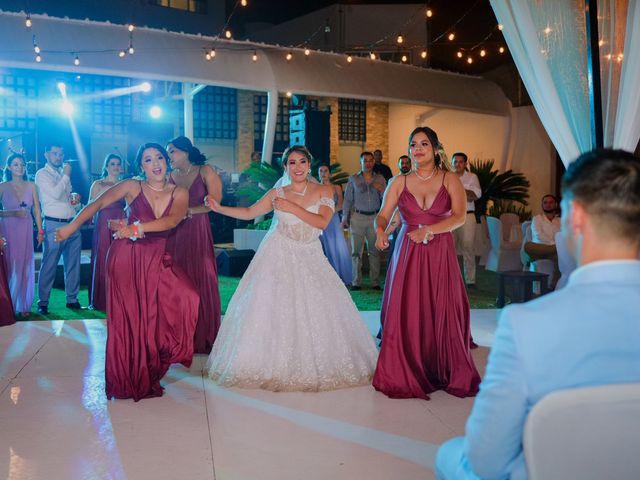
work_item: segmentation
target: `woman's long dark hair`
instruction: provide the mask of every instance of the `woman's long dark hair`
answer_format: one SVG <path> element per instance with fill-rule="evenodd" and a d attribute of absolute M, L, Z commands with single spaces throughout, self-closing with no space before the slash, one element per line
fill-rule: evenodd
<path fill-rule="evenodd" d="M 17 158 L 23 159 L 22 160 L 25 165 L 25 172 L 22 177 L 23 180 L 28 180 L 26 172 L 26 162 L 24 156 L 21 154 L 14 152 L 7 157 L 5 170 L 4 171 L 4 177 L 5 181 L 10 181 L 13 179 L 13 175 L 9 167 L 13 161 Z"/>
<path fill-rule="evenodd" d="M 445 157 L 443 159 L 444 153 L 443 146 L 441 144 L 435 131 L 428 127 L 416 127 L 411 133 L 409 137 L 409 146 L 413 138 L 417 133 L 424 133 L 428 138 L 432 146 L 434 153 L 434 160 L 436 167 L 442 170 L 449 171 L 451 170 Z"/>
<path fill-rule="evenodd" d="M 146 149 L 152 148 L 158 150 L 163 156 L 167 165 L 168 170 L 170 165 L 169 160 L 169 156 L 167 152 L 163 146 L 157 143 L 151 142 L 143 144 L 139 148 L 136 157 L 135 165 L 138 170 L 139 174 L 143 173 L 142 165 L 141 165 L 143 154 Z"/>
<path fill-rule="evenodd" d="M 186 152 L 189 160 L 191 164 L 198 165 L 203 165 L 207 163 L 207 159 L 205 155 L 201 153 L 199 149 L 192 144 L 191 140 L 184 136 L 178 136 L 167 143 L 167 146 L 171 144 L 177 149 Z"/>

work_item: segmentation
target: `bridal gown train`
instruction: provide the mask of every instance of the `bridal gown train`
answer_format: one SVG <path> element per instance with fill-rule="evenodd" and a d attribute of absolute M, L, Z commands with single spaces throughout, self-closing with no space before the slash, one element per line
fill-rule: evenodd
<path fill-rule="evenodd" d="M 207 363 L 208 375 L 220 385 L 247 388 L 260 388 L 273 391 L 318 391 L 370 384 L 375 367 L 377 352 L 372 336 L 363 322 L 345 286 L 325 256 L 318 238 L 321 231 L 307 224 L 291 213 L 275 211 L 271 230 L 265 237 L 231 300 Z M 316 214 L 321 204 L 334 208 L 333 199 L 323 198 L 307 209 Z M 278 195 L 283 196 L 282 189 L 277 189 Z"/>

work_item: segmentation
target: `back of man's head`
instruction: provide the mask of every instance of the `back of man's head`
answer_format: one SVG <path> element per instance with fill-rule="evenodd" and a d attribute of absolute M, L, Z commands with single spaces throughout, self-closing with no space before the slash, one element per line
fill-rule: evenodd
<path fill-rule="evenodd" d="M 568 167 L 562 179 L 563 202 L 573 210 L 577 208 L 587 216 L 591 225 L 590 234 L 599 238 L 624 243 L 637 250 L 640 245 L 640 158 L 622 150 L 600 149 L 582 155 Z M 580 219 L 568 220 L 578 224 Z M 591 239 L 592 243 L 598 239 Z"/>

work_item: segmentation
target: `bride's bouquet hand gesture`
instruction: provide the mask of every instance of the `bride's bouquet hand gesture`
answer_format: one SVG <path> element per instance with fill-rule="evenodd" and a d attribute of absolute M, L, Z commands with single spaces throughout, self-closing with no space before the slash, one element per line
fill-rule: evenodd
<path fill-rule="evenodd" d="M 279 197 L 275 197 L 273 201 L 273 205 L 274 209 L 284 212 L 292 213 L 297 206 L 297 205 L 290 201 L 285 198 Z"/>

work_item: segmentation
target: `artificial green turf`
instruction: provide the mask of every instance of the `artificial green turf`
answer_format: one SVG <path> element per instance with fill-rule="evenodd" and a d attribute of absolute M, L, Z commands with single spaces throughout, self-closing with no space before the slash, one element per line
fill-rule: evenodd
<path fill-rule="evenodd" d="M 100 319 L 105 318 L 105 313 L 97 310 L 75 310 L 67 309 L 65 291 L 53 288 L 51 292 L 49 307 L 49 315 L 45 316 L 37 314 L 37 303 L 34 299 L 31 315 L 27 319 L 32 320 L 46 320 L 63 319 L 67 320 L 86 319 Z M 497 275 L 493 272 L 487 271 L 483 268 L 479 267 L 476 274 L 477 288 L 468 290 L 468 294 L 471 308 L 478 309 L 496 308 L 497 282 Z M 373 311 L 380 310 L 381 306 L 382 291 L 368 288 L 368 278 L 364 277 L 362 290 L 349 292 L 359 311 Z M 219 286 L 223 313 L 225 313 L 230 300 L 238 285 L 240 278 L 219 276 Z M 88 304 L 86 288 L 81 288 L 78 298 L 83 307 Z"/>

